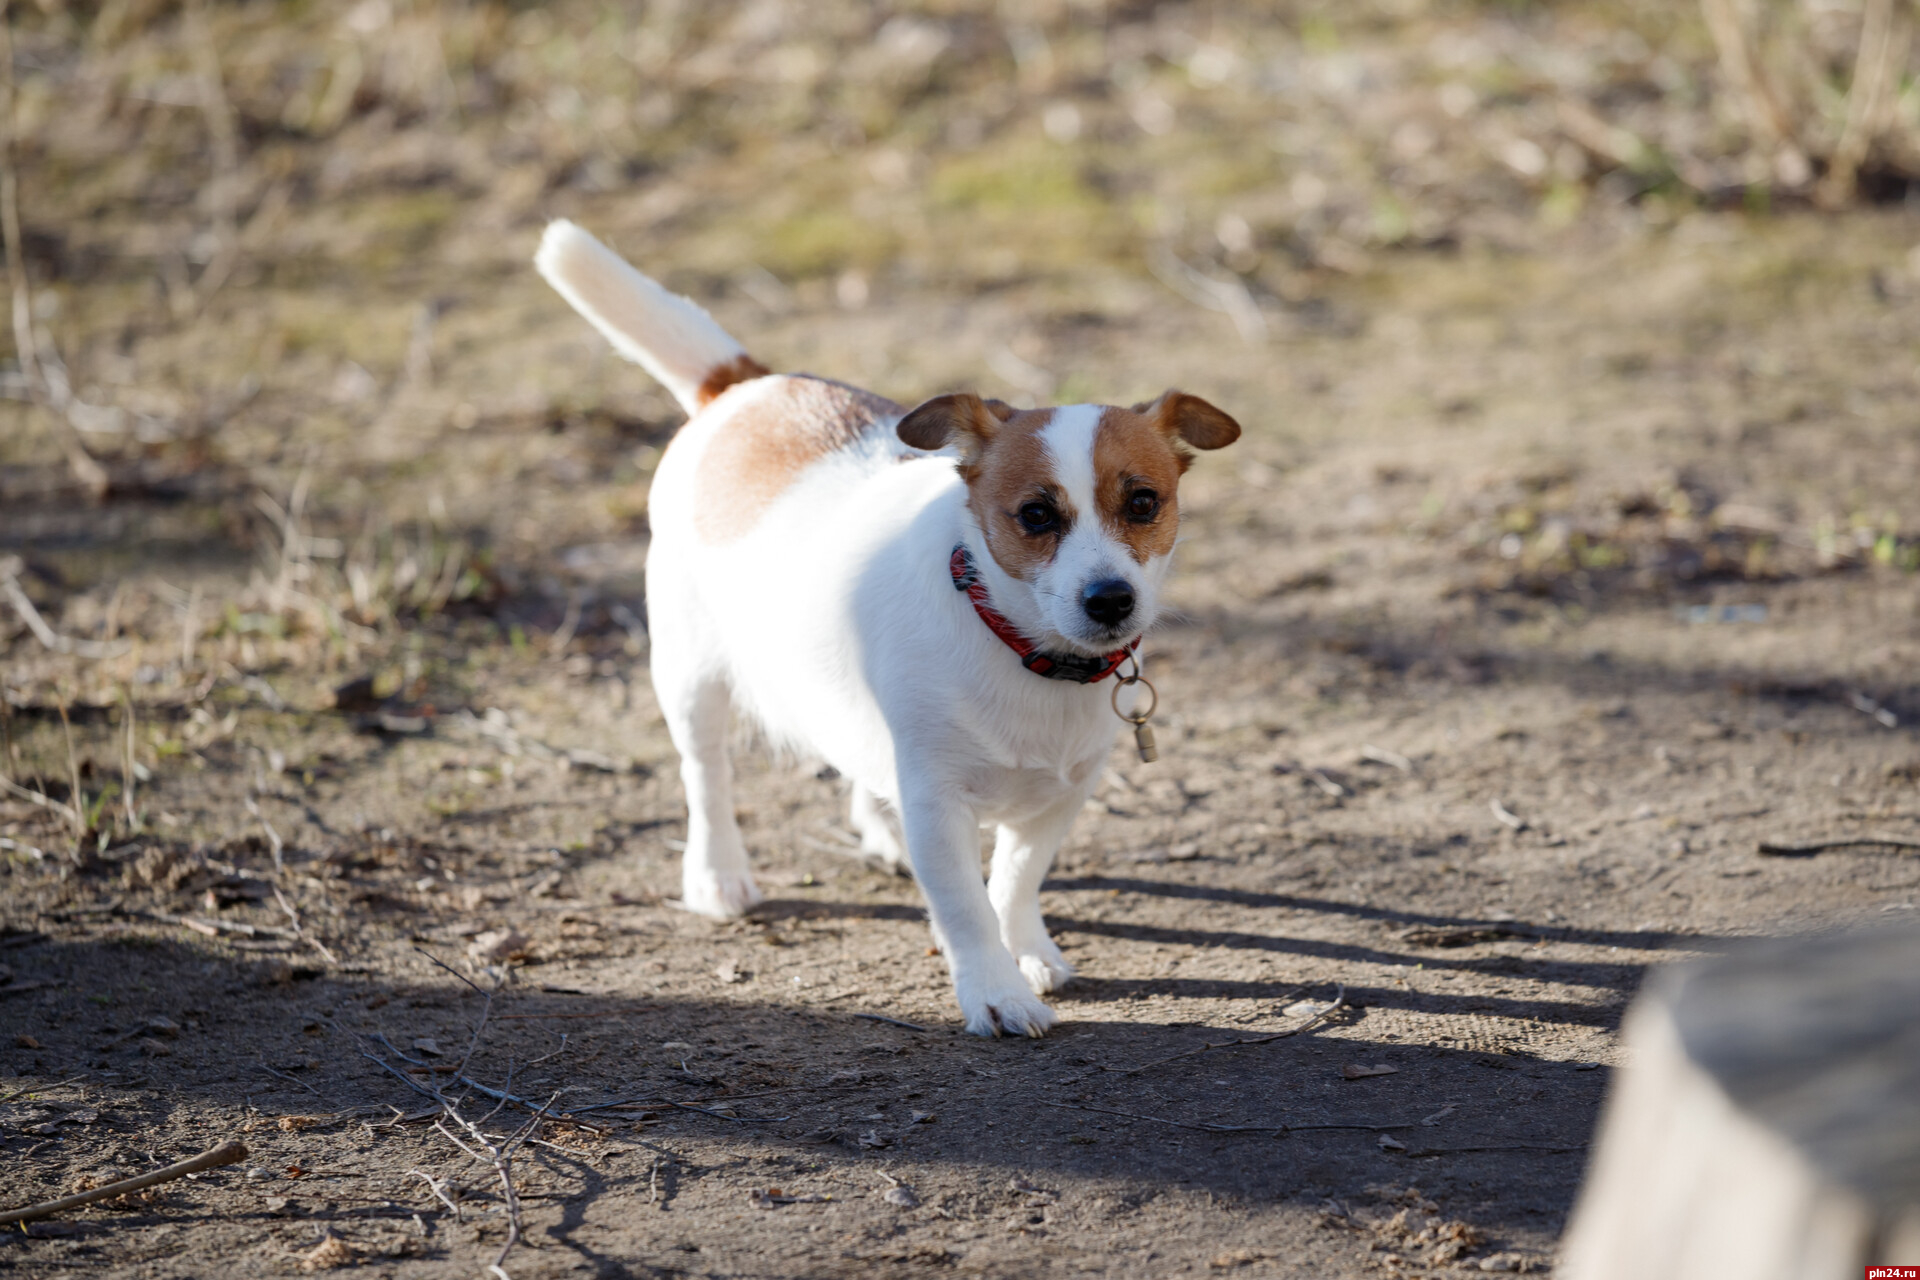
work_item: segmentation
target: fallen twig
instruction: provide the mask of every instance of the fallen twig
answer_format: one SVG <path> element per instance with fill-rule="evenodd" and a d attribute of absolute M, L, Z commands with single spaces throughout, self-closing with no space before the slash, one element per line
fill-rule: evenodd
<path fill-rule="evenodd" d="M 695 1112 L 735 1123 L 775 1123 L 790 1120 L 791 1116 L 775 1117 L 743 1117 L 730 1115 L 691 1104 L 678 1102 L 664 1102 L 659 1105 L 681 1110 Z"/>
<path fill-rule="evenodd" d="M 131 911 L 127 914 L 187 928 L 208 937 L 217 937 L 224 933 L 239 934 L 246 937 L 265 936 L 293 941 L 299 938 L 290 931 L 267 926 L 207 919 L 193 916 L 178 916 L 156 911 Z"/>
<path fill-rule="evenodd" d="M 252 794 L 245 796 L 245 808 L 260 824 L 269 841 L 270 851 L 276 872 L 284 874 L 284 842 L 275 829 L 264 816 Z"/>
<path fill-rule="evenodd" d="M 1262 345 L 1268 339 L 1268 327 L 1258 304 L 1242 280 L 1236 276 L 1216 277 L 1189 265 L 1165 245 L 1157 245 L 1148 253 L 1148 265 L 1154 276 L 1176 293 L 1199 307 L 1227 314 L 1246 345 Z"/>
<path fill-rule="evenodd" d="M 283 910 L 289 917 L 295 937 L 313 947 L 328 964 L 339 964 L 338 959 L 327 947 L 316 938 L 306 933 L 302 925 L 298 914 L 277 885 L 273 885 L 273 894 Z"/>
<path fill-rule="evenodd" d="M 76 1076 L 52 1084 L 44 1085 L 32 1085 L 20 1087 L 0 1096 L 0 1104 L 4 1104 L 28 1093 L 38 1092 L 55 1089 L 79 1082 L 86 1077 Z"/>
<path fill-rule="evenodd" d="M 1890 837 L 1873 836 L 1802 843 L 1763 841 L 1758 844 L 1757 851 L 1761 856 L 1792 857 L 1810 857 L 1826 851 L 1866 847 L 1889 848 L 1907 851 L 1920 851 L 1920 842 Z"/>
<path fill-rule="evenodd" d="M 1409 758 L 1399 753 L 1370 744 L 1363 744 L 1359 751 L 1360 758 L 1364 761 L 1385 765 L 1402 772 L 1413 772 L 1413 763 Z"/>
<path fill-rule="evenodd" d="M 105 642 L 76 639 L 58 634 L 44 619 L 17 581 L 17 571 L 8 571 L 17 560 L 0 561 L 0 589 L 39 642 L 49 650 L 90 659 L 100 659 L 116 657 L 128 652 L 132 646 L 126 641 Z"/>
<path fill-rule="evenodd" d="M 536 1131 L 542 1117 L 537 1113 L 503 1144 L 498 1147 L 471 1121 L 462 1116 L 451 1102 L 445 1102 L 446 1117 L 455 1121 L 466 1131 L 478 1148 L 472 1149 L 442 1123 L 436 1120 L 434 1127 L 470 1157 L 490 1164 L 500 1181 L 509 1223 L 507 1239 L 486 1271 L 504 1279 L 507 1275 L 502 1265 L 522 1235 L 520 1199 L 512 1177 L 511 1162 L 514 1150 Z"/>
<path fill-rule="evenodd" d="M 925 1032 L 930 1029 L 921 1025 L 887 1016 L 871 1013 L 859 1012 L 851 1015 L 857 1019 L 866 1020 L 920 1032 Z"/>
<path fill-rule="evenodd" d="M 276 1077 L 305 1089 L 312 1093 L 330 1106 L 338 1106 L 335 1101 L 327 1097 L 313 1086 L 289 1074 L 269 1066 L 263 1059 L 256 1064 L 259 1068 Z"/>
<path fill-rule="evenodd" d="M 248 1148 L 240 1141 L 230 1141 L 197 1156 L 136 1177 L 121 1180 L 67 1197 L 0 1213 L 0 1225 L 11 1225 L 49 1216 L 91 1203 L 131 1193 L 157 1184 L 182 1178 L 195 1173 L 239 1162 L 248 1156 Z"/>
<path fill-rule="evenodd" d="M 447 1180 L 437 1180 L 420 1169 L 415 1168 L 407 1171 L 409 1175 L 421 1177 L 427 1183 L 432 1194 L 448 1207 L 454 1215 L 456 1223 L 462 1222 L 461 1210 L 457 1203 L 448 1196 L 445 1189 L 448 1184 Z"/>
<path fill-rule="evenodd" d="M 17 798 L 58 813 L 70 822 L 77 822 L 81 820 L 78 811 L 41 793 L 20 786 L 0 774 L 0 790 Z"/>

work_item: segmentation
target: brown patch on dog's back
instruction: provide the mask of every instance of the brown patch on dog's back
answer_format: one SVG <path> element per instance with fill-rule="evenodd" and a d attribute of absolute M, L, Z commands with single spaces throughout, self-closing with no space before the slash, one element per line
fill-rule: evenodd
<path fill-rule="evenodd" d="M 718 366 L 708 373 L 696 392 L 698 405 L 704 407 L 733 385 L 769 375 L 771 371 L 748 355 L 742 354 L 734 359 Z"/>
<path fill-rule="evenodd" d="M 751 393 L 755 398 L 731 414 L 716 430 L 700 460 L 695 479 L 695 531 L 704 542 L 718 544 L 734 540 L 749 531 L 764 512 L 810 464 L 859 440 L 877 422 L 900 415 L 902 407 L 880 396 L 833 381 L 802 375 L 783 375 Z"/>
<path fill-rule="evenodd" d="M 1093 442 L 1093 465 L 1099 518 L 1109 533 L 1125 545 L 1138 564 L 1169 553 L 1174 545 L 1178 524 L 1177 485 L 1191 458 L 1175 450 L 1154 418 L 1132 410 L 1111 406 L 1103 411 Z M 1159 510 L 1151 523 L 1130 520 L 1126 508 L 1130 497 L 1141 488 L 1153 490 L 1159 500 Z"/>
<path fill-rule="evenodd" d="M 1026 502 L 1043 496 L 1059 510 L 1063 529 L 1079 516 L 1054 479 L 1051 459 L 1040 433 L 1052 419 L 1051 409 L 1012 413 L 983 449 L 961 469 L 969 490 L 968 504 L 985 535 L 989 551 L 1003 570 L 1015 578 L 1029 582 L 1053 557 L 1060 541 L 1059 536 L 1026 534 L 1015 513 Z"/>

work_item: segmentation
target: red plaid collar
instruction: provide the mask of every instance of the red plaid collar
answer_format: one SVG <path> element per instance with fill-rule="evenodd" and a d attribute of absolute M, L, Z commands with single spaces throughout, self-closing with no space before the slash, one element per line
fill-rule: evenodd
<path fill-rule="evenodd" d="M 1026 669 L 1044 677 L 1083 683 L 1095 683 L 1108 677 L 1138 648 L 1138 637 L 1123 648 L 1097 658 L 1043 651 L 1018 631 L 1008 619 L 989 604 L 987 587 L 978 573 L 965 544 L 955 545 L 950 558 L 949 568 L 955 589 L 966 593 L 979 617 L 998 638 L 1017 654 Z"/>

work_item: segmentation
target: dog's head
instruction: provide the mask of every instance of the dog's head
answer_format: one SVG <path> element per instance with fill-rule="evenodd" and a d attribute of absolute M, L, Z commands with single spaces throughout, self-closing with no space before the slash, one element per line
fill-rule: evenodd
<path fill-rule="evenodd" d="M 1177 486 L 1196 449 L 1219 449 L 1239 438 L 1240 426 L 1225 413 L 1197 397 L 1171 390 L 1154 401 L 1127 408 L 1083 404 L 1023 411 L 970 394 L 943 395 L 915 407 L 897 424 L 899 439 L 917 449 L 956 447 L 970 505 L 994 560 L 1009 576 L 1030 588 L 1039 619 L 1067 646 L 1089 654 L 1109 651 L 1146 631 L 1158 615 L 1160 588 L 1178 527 Z"/>

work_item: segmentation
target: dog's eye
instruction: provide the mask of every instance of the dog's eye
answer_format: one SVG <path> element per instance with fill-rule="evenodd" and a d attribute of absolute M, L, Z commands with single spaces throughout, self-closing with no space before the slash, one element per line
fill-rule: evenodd
<path fill-rule="evenodd" d="M 1142 489 L 1134 492 L 1127 500 L 1126 509 L 1129 518 L 1136 521 L 1151 521 L 1157 514 L 1160 507 L 1159 497 L 1153 491 Z"/>
<path fill-rule="evenodd" d="M 1017 518 L 1027 532 L 1036 534 L 1049 531 L 1054 528 L 1058 521 L 1058 514 L 1050 503 L 1036 500 L 1026 503 L 1019 508 Z"/>

